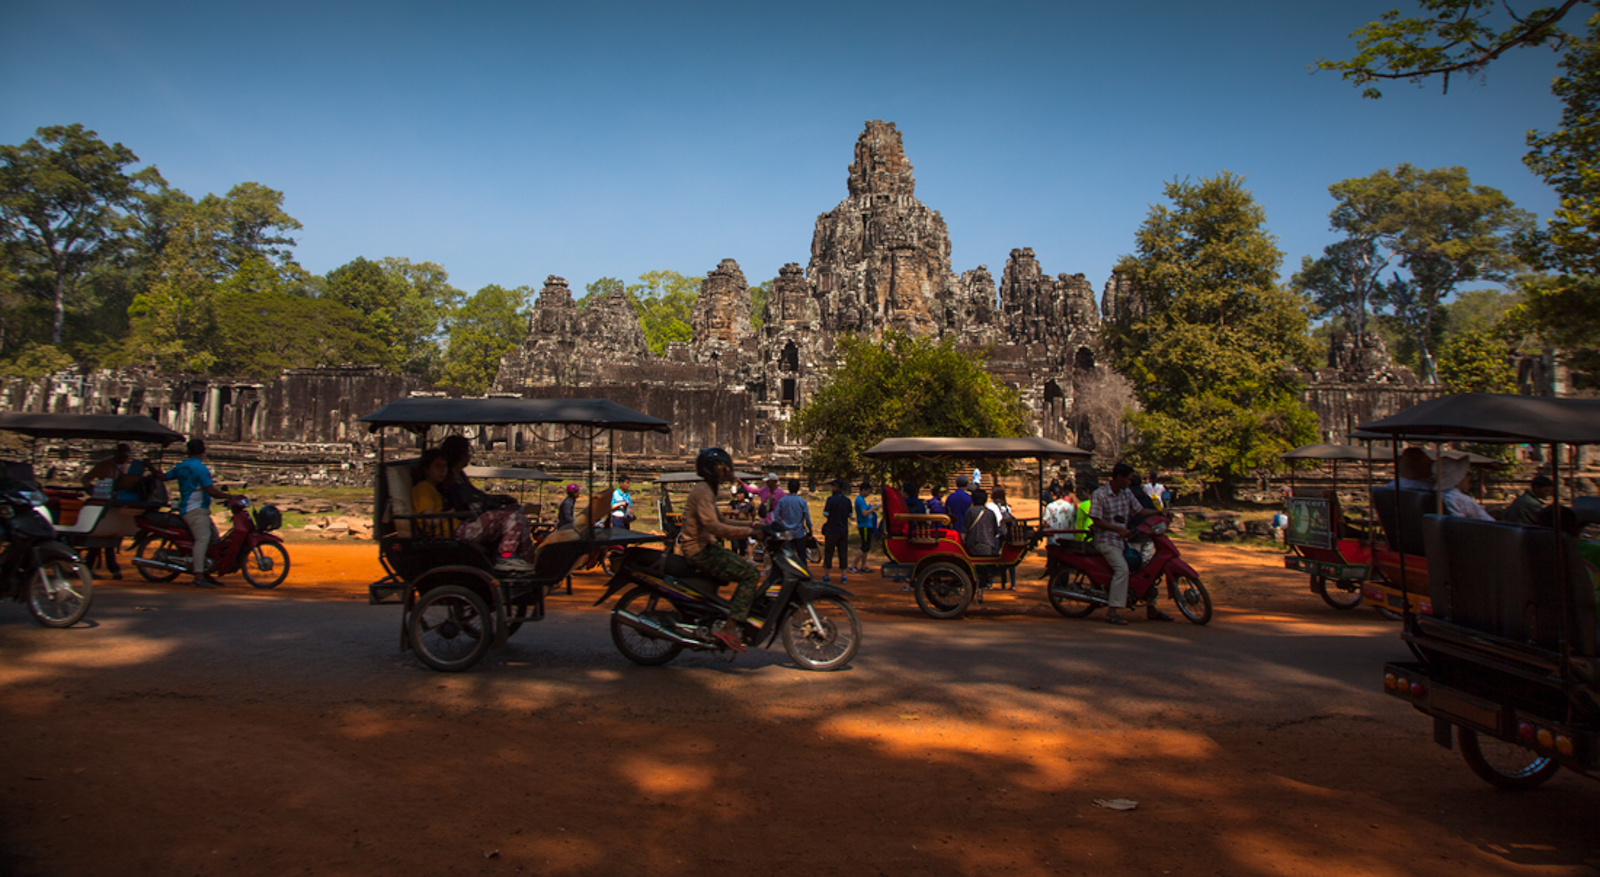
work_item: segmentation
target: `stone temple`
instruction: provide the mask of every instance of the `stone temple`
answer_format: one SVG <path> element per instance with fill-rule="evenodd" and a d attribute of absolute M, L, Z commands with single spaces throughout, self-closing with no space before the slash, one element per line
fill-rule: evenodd
<path fill-rule="evenodd" d="M 734 259 L 725 259 L 706 274 L 692 318 L 693 339 L 651 355 L 632 307 L 619 291 L 578 307 L 564 278 L 550 276 L 533 308 L 524 342 L 503 359 L 492 394 L 538 397 L 607 397 L 673 423 L 671 435 L 619 435 L 614 451 L 629 469 L 658 471 L 681 468 L 698 447 L 723 445 L 746 467 L 794 472 L 803 450 L 789 428 L 790 419 L 828 377 L 837 339 L 848 332 L 875 336 L 892 329 L 955 340 L 961 347 L 989 353 L 988 369 L 1021 392 L 1042 434 L 1113 457 L 1117 439 L 1106 428 L 1132 400 L 1128 387 L 1105 364 L 1101 324 L 1142 306 L 1136 294 L 1114 274 L 1098 299 L 1083 274 L 1046 274 L 1033 248 L 1013 248 L 997 276 L 982 265 L 958 273 L 951 263 L 951 242 L 943 218 L 916 198 L 913 170 L 894 124 L 870 120 L 856 143 L 842 202 L 816 219 L 808 264 L 787 263 L 771 283 L 759 331 L 754 328 L 750 282 Z M 72 369 L 35 380 L 0 379 L 0 409 L 22 411 L 145 414 L 182 433 L 207 438 L 212 457 L 243 477 L 361 483 L 377 442 L 356 419 L 400 396 L 437 391 L 369 365 L 339 368 L 291 370 L 269 381 L 148 371 Z M 1327 367 L 1303 375 L 1302 398 L 1319 418 L 1323 440 L 1343 441 L 1355 425 L 1398 411 L 1439 392 L 1393 364 L 1375 335 L 1358 344 L 1339 335 L 1331 340 Z M 490 456 L 569 472 L 589 459 L 584 439 L 553 429 L 476 436 Z M 1551 393 L 1550 364 L 1523 363 L 1523 392 Z"/>
<path fill-rule="evenodd" d="M 808 265 L 786 264 L 772 283 L 760 331 L 752 329 L 750 284 L 736 261 L 727 258 L 705 276 L 693 317 L 693 341 L 673 344 L 660 359 L 648 354 L 636 317 L 618 292 L 578 310 L 564 278 L 549 277 L 532 312 L 526 341 L 503 360 L 493 393 L 529 396 L 605 396 L 673 422 L 673 436 L 619 440 L 619 452 L 671 455 L 714 444 L 726 446 L 740 460 L 756 458 L 778 465 L 794 463 L 801 449 L 787 427 L 790 416 L 826 378 L 837 336 L 848 333 L 878 336 L 888 329 L 955 339 L 957 345 L 990 350 L 989 370 L 1020 390 L 1047 438 L 1085 442 L 1072 410 L 1077 385 L 1099 373 L 1102 308 L 1084 275 L 1046 275 L 1032 248 L 1012 249 L 998 281 L 985 265 L 957 274 L 951 263 L 951 240 L 943 218 L 916 198 L 913 170 L 894 124 L 871 120 L 858 140 L 847 178 L 847 198 L 816 220 Z M 1109 301 L 1117 301 L 1115 280 L 1107 286 Z"/>

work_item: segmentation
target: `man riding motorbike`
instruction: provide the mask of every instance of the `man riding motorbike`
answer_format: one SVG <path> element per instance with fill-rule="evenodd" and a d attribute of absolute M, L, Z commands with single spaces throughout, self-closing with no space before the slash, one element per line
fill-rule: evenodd
<path fill-rule="evenodd" d="M 739 635 L 739 624 L 747 620 L 761 576 L 757 567 L 717 543 L 718 539 L 746 540 L 757 532 L 751 527 L 723 522 L 716 509 L 718 487 L 734 481 L 732 458 L 723 448 L 715 447 L 700 450 L 694 468 L 703 481 L 693 487 L 683 507 L 683 522 L 679 537 L 684 546 L 683 555 L 692 566 L 717 580 L 738 582 L 730 601 L 729 619 L 712 635 L 723 645 L 737 653 L 747 651 Z"/>
<path fill-rule="evenodd" d="M 1127 547 L 1126 539 L 1133 534 L 1132 526 L 1139 518 L 1156 512 L 1141 507 L 1131 487 L 1134 471 L 1127 463 L 1119 462 L 1112 468 L 1110 481 L 1094 491 L 1090 498 L 1094 546 L 1112 568 L 1113 577 L 1109 587 L 1107 622 L 1124 626 L 1129 622 L 1119 614 L 1119 610 L 1127 608 L 1128 584 L 1131 570 L 1123 552 Z M 1153 621 L 1172 621 L 1170 617 L 1156 608 L 1153 602 L 1147 607 L 1147 617 Z"/>

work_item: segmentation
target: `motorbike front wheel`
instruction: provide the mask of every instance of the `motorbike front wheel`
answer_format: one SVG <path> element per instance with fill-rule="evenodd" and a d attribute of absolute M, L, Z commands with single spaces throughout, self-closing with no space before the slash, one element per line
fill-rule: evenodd
<path fill-rule="evenodd" d="M 930 617 L 938 619 L 951 619 L 961 617 L 967 609 L 975 593 L 974 580 L 960 567 L 950 562 L 936 562 L 923 569 L 916 577 L 914 585 L 915 597 L 920 609 Z"/>
<path fill-rule="evenodd" d="M 187 565 L 190 556 L 188 552 L 180 553 L 180 549 L 172 540 L 163 538 L 159 539 L 147 536 L 137 539 L 133 546 L 134 557 L 169 562 L 178 557 Z M 168 582 L 173 580 L 179 575 L 177 571 L 151 567 L 136 563 L 135 567 L 144 579 L 151 582 Z"/>
<path fill-rule="evenodd" d="M 259 589 L 271 589 L 282 583 L 287 577 L 290 567 L 290 560 L 286 549 L 281 543 L 263 542 L 247 552 L 241 563 L 241 570 L 248 583 Z"/>
<path fill-rule="evenodd" d="M 844 666 L 855 656 L 861 642 L 861 629 L 857 614 L 849 602 L 824 597 L 799 605 L 787 617 L 780 632 L 787 653 L 800 668 L 813 671 L 831 671 Z"/>
<path fill-rule="evenodd" d="M 614 643 L 623 656 L 640 665 L 649 666 L 663 665 L 674 659 L 684 648 L 681 644 L 649 634 L 623 622 L 615 613 L 624 610 L 641 617 L 657 621 L 667 627 L 682 618 L 676 607 L 658 593 L 645 588 L 636 587 L 624 595 L 616 605 L 611 618 L 611 632 Z"/>
<path fill-rule="evenodd" d="M 1198 579 L 1182 576 L 1176 576 L 1168 580 L 1173 598 L 1179 610 L 1188 620 L 1197 625 L 1204 625 L 1212 618 L 1212 603 L 1208 593 Z"/>
<path fill-rule="evenodd" d="M 1540 786 L 1559 771 L 1561 765 L 1552 758 L 1541 756 L 1527 748 L 1492 737 L 1481 738 L 1471 729 L 1458 727 L 1458 740 L 1463 758 L 1471 770 L 1483 780 L 1499 788 L 1514 791 L 1526 791 Z"/>
<path fill-rule="evenodd" d="M 47 544 L 39 547 L 40 567 L 32 573 L 28 602 L 29 612 L 39 625 L 51 628 L 67 628 L 79 622 L 88 612 L 92 601 L 93 591 L 91 571 L 71 550 L 60 544 Z"/>
<path fill-rule="evenodd" d="M 1089 590 L 1092 582 L 1084 571 L 1074 568 L 1068 568 L 1060 571 L 1050 580 L 1047 591 L 1050 603 L 1058 613 L 1067 618 L 1080 618 L 1088 616 L 1100 605 L 1069 596 L 1056 594 L 1055 589 L 1059 587 L 1081 592 Z"/>
<path fill-rule="evenodd" d="M 1340 580 L 1332 583 L 1324 577 L 1319 576 L 1314 579 L 1317 592 L 1328 605 L 1338 610 L 1351 610 L 1361 606 L 1362 598 L 1359 583 L 1348 580 Z"/>

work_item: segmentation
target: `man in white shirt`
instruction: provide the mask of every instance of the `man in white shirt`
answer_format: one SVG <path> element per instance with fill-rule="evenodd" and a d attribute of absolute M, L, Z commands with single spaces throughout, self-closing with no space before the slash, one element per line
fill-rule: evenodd
<path fill-rule="evenodd" d="M 1469 461 L 1464 457 L 1459 458 L 1442 455 L 1438 462 L 1439 484 L 1442 491 L 1445 510 L 1451 516 L 1490 521 L 1495 520 L 1482 506 L 1459 488 L 1466 484 L 1470 468 Z"/>

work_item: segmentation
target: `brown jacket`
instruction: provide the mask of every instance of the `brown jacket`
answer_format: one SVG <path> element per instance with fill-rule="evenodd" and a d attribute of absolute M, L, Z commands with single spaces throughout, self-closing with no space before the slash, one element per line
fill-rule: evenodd
<path fill-rule="evenodd" d="M 693 487 L 683 507 L 683 522 L 679 539 L 683 545 L 682 552 L 684 556 L 691 557 L 699 553 L 717 539 L 748 538 L 754 532 L 750 527 L 726 523 L 722 520 L 716 508 L 716 493 L 706 482 L 700 482 Z"/>

